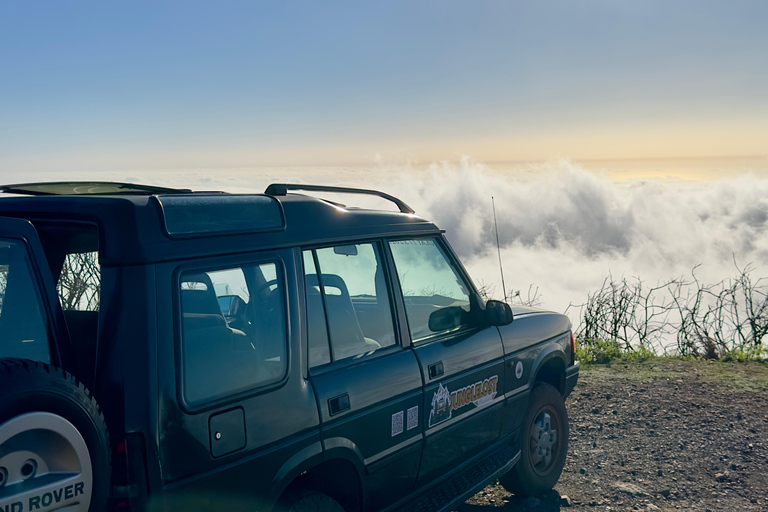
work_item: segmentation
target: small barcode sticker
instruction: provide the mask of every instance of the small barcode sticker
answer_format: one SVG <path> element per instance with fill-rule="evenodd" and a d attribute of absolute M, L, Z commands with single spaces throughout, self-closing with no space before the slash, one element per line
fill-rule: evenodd
<path fill-rule="evenodd" d="M 392 415 L 391 426 L 391 433 L 392 437 L 401 434 L 403 431 L 404 414 L 403 411 L 398 412 Z"/>

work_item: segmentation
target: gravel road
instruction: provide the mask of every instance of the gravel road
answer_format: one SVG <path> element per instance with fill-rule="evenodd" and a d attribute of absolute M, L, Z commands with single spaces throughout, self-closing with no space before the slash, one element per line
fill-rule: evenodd
<path fill-rule="evenodd" d="M 542 511 L 566 510 L 617 511 L 768 511 L 768 363 L 732 363 L 655 359 L 641 363 L 583 366 L 579 383 L 566 404 L 571 424 L 569 453 L 565 469 L 554 492 L 540 498 L 521 499 L 509 494 L 498 484 L 489 486 L 462 505 L 457 512 Z"/>

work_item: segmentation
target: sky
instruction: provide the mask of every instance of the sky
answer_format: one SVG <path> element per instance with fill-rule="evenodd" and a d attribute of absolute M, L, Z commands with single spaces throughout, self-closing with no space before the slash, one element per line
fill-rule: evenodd
<path fill-rule="evenodd" d="M 611 1 L 607 0 L 511 2 L 482 1 L 296 2 L 93 2 L 68 0 L 41 2 L 6 0 L 0 4 L 0 172 L 113 171 L 280 166 L 355 166 L 387 161 L 432 163 L 468 155 L 479 162 L 546 161 L 553 159 L 596 160 L 768 157 L 768 4 L 764 1 Z"/>
<path fill-rule="evenodd" d="M 397 196 L 442 228 L 477 284 L 499 299 L 502 295 L 491 195 L 495 200 L 500 251 L 508 290 L 532 291 L 544 308 L 568 312 L 577 326 L 575 309 L 609 277 L 639 279 L 650 286 L 686 275 L 710 284 L 733 277 L 750 264 L 756 279 L 768 275 L 768 5 L 765 0 L 614 0 L 311 2 L 193 1 L 164 2 L 22 1 L 0 1 L 0 183 L 72 180 L 111 180 L 234 192 L 262 192 L 270 182 L 293 182 L 378 188 Z"/>

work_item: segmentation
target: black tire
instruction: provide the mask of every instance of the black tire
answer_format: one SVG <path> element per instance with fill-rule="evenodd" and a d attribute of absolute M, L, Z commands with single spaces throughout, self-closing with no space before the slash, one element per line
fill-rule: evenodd
<path fill-rule="evenodd" d="M 509 472 L 500 478 L 500 482 L 506 490 L 520 496 L 539 496 L 554 488 L 563 470 L 568 446 L 568 419 L 563 396 L 551 384 L 539 383 L 534 387 L 521 431 L 521 458 Z M 556 439 L 553 444 L 550 437 L 552 432 L 556 432 Z M 550 455 L 546 457 L 548 446 Z M 544 452 L 542 456 L 540 449 Z"/>
<path fill-rule="evenodd" d="M 291 497 L 281 510 L 288 512 L 344 512 L 344 508 L 336 501 L 328 496 L 322 493 L 314 491 L 301 491 L 291 496 Z"/>
<path fill-rule="evenodd" d="M 78 456 L 67 456 L 82 466 L 82 461 L 90 459 L 91 479 L 90 504 L 82 502 L 76 510 L 102 511 L 106 509 L 110 480 L 110 459 L 109 438 L 104 417 L 91 393 L 71 375 L 59 368 L 43 363 L 17 359 L 1 359 L 0 367 L 0 435 L 6 434 L 7 448 L 18 450 L 33 443 L 43 455 L 36 453 L 35 448 L 30 449 L 44 464 L 48 464 L 44 455 L 54 455 L 49 464 L 60 464 L 57 452 L 59 445 L 71 449 L 65 441 L 56 441 L 46 444 L 38 440 L 51 436 L 38 434 L 37 429 L 42 427 L 34 422 L 38 419 L 50 419 L 54 428 L 65 424 L 67 431 L 51 430 L 54 439 L 61 432 L 69 433 L 73 426 L 82 439 L 75 437 Z M 58 492 L 58 498 L 77 496 L 77 488 L 67 490 Z M 35 478 L 34 473 L 23 485 L 29 489 Z M 87 475 L 83 472 L 83 486 L 81 492 L 88 488 Z M 29 508 L 29 496 L 25 496 L 24 511 Z M 29 430 L 36 430 L 34 435 L 24 435 Z M 9 494 L 6 501 L 13 502 L 13 494 Z M 0 509 L 7 504 L 1 498 Z M 41 487 L 47 479 L 41 478 Z M 44 503 L 48 498 L 41 494 Z M 83 443 L 88 452 L 83 451 Z M 39 469 L 37 463 L 32 468 Z M 23 476 L 25 467 L 20 470 Z"/>

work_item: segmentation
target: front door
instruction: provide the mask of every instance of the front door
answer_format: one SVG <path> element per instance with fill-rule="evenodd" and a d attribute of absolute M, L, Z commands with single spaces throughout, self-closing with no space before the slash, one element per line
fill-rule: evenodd
<path fill-rule="evenodd" d="M 419 486 L 432 481 L 493 443 L 499 436 L 504 400 L 504 372 L 503 347 L 497 328 L 480 326 L 477 295 L 460 266 L 440 238 L 423 238 L 391 241 L 389 245 L 399 279 L 410 335 L 425 379 L 423 415 L 426 438 L 419 478 Z"/>
<path fill-rule="evenodd" d="M 321 432 L 326 459 L 341 457 L 355 461 L 364 477 L 363 486 L 369 489 L 365 510 L 379 510 L 403 497 L 414 488 L 422 447 L 423 423 L 419 420 L 422 401 L 422 378 L 414 352 L 403 347 L 396 332 L 385 260 L 379 243 L 360 243 L 304 250 L 304 259 L 310 379 L 317 395 L 321 422 Z"/>

